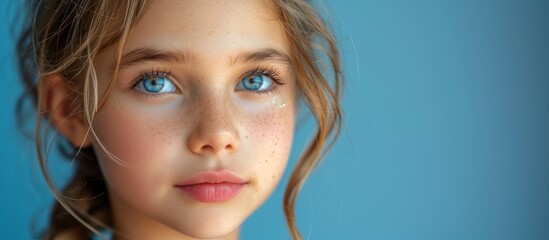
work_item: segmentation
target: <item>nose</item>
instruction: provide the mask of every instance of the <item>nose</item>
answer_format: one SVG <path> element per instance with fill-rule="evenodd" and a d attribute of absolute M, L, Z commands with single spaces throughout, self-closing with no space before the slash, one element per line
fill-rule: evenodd
<path fill-rule="evenodd" d="M 197 106 L 199 110 L 195 112 L 196 122 L 187 140 L 187 144 L 190 151 L 196 154 L 201 155 L 211 154 L 215 155 L 228 154 L 232 153 L 238 149 L 239 145 L 239 137 L 237 129 L 230 113 L 229 107 L 225 106 L 219 106 L 219 103 L 214 103 L 206 106 Z"/>

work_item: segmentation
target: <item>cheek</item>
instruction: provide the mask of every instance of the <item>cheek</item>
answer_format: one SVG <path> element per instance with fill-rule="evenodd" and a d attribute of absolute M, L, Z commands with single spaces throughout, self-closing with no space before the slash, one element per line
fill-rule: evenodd
<path fill-rule="evenodd" d="M 170 119 L 175 119 L 175 116 L 169 116 L 170 113 L 144 111 L 138 111 L 132 110 L 137 108 L 118 106 L 109 106 L 97 114 L 94 120 L 93 128 L 97 135 L 95 146 L 102 145 L 118 159 L 129 164 L 138 166 L 150 164 L 152 162 L 161 162 L 170 154 L 169 147 L 173 144 L 176 139 L 176 129 L 181 127 L 182 122 L 170 121 Z"/>
<path fill-rule="evenodd" d="M 94 140 L 95 151 L 104 175 L 112 189 L 122 195 L 133 195 L 140 199 L 151 199 L 146 195 L 153 189 L 164 185 L 171 160 L 175 158 L 176 154 L 177 129 L 184 123 L 168 120 L 177 118 L 165 112 L 136 111 L 131 109 L 137 109 L 120 104 L 107 106 L 96 115 L 93 123 L 93 127 L 98 139 Z M 102 151 L 99 145 L 103 145 L 110 154 Z"/>
<path fill-rule="evenodd" d="M 254 149 L 258 149 L 264 154 L 268 151 L 268 155 L 262 155 L 262 157 L 267 162 L 286 150 L 289 150 L 293 134 L 293 122 L 291 117 L 284 110 L 271 113 L 265 114 L 252 117 L 251 131 L 252 133 L 252 145 Z"/>
<path fill-rule="evenodd" d="M 244 137 L 249 139 L 251 148 L 254 153 L 254 161 L 258 161 L 257 167 L 253 173 L 258 181 L 258 187 L 273 191 L 282 176 L 288 160 L 292 144 L 294 129 L 294 122 L 295 110 L 288 106 L 281 108 L 273 107 L 270 111 L 250 115 L 249 119 L 250 123 L 249 131 L 250 135 Z"/>

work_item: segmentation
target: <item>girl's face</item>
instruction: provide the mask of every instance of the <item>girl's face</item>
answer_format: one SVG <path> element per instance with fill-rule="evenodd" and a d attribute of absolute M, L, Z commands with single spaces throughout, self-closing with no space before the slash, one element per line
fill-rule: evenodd
<path fill-rule="evenodd" d="M 271 2 L 242 0 L 200 1 L 162 0 L 152 1 L 132 30 L 123 53 L 121 68 L 110 97 L 94 118 L 92 126 L 98 138 L 91 140 L 107 183 L 116 229 L 134 239 L 172 239 L 188 237 L 201 238 L 238 237 L 239 227 L 247 217 L 267 199 L 281 178 L 289 156 L 294 130 L 296 84 L 289 56 L 290 50 L 283 28 Z M 114 64 L 116 44 L 101 52 L 94 62 L 100 79 L 100 89 L 106 89 Z M 99 144 L 130 166 L 122 166 L 100 148 Z"/>

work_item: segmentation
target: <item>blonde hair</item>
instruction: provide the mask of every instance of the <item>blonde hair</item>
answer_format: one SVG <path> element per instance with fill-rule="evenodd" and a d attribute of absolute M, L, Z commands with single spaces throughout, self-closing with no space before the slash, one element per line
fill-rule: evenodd
<path fill-rule="evenodd" d="M 127 38 L 132 27 L 138 20 L 142 11 L 146 6 L 145 0 L 137 1 L 83 0 L 79 1 L 43 0 L 32 5 L 30 12 L 34 15 L 19 39 L 20 67 L 25 85 L 32 90 L 32 98 L 36 104 L 38 115 L 35 138 L 39 164 L 46 182 L 57 200 L 52 213 L 49 227 L 43 237 L 47 239 L 88 239 L 111 226 L 112 217 L 105 184 L 93 151 L 91 147 L 80 149 L 72 147 L 67 153 L 70 159 L 76 160 L 76 173 L 65 188 L 60 192 L 54 186 L 47 169 L 47 150 L 49 146 L 43 146 L 47 135 L 41 123 L 47 116 L 42 101 L 46 84 L 43 78 L 56 73 L 64 78 L 72 91 L 68 94 L 73 103 L 72 115 L 82 115 L 87 123 L 91 124 L 95 113 L 106 100 L 115 78 Z M 296 225 L 294 209 L 297 197 L 306 179 L 339 135 L 342 115 L 339 103 L 343 81 L 342 77 L 339 52 L 333 35 L 308 1 L 300 0 L 274 0 L 289 41 L 300 95 L 316 119 L 317 124 L 316 133 L 298 161 L 290 177 L 284 196 L 284 210 L 291 235 L 295 239 L 302 239 Z M 104 98 L 98 99 L 97 78 L 92 60 L 104 48 L 118 42 L 115 69 L 110 80 L 110 85 Z M 331 83 L 321 69 L 326 61 L 331 72 Z"/>

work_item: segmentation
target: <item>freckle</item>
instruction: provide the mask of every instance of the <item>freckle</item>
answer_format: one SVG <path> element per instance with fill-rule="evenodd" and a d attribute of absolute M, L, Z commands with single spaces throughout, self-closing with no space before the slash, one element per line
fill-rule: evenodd
<path fill-rule="evenodd" d="M 266 158 L 265 163 L 268 163 L 268 160 Z"/>
<path fill-rule="evenodd" d="M 275 176 L 273 174 L 272 179 L 275 179 Z"/>

